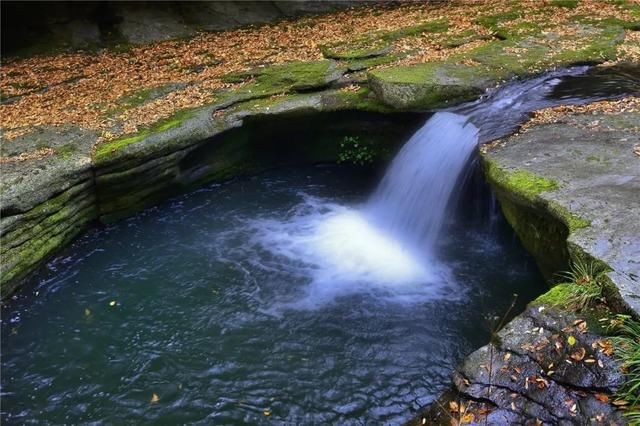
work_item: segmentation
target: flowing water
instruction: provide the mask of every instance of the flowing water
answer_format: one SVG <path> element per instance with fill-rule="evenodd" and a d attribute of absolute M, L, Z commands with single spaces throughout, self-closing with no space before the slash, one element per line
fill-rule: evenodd
<path fill-rule="evenodd" d="M 491 318 L 505 314 L 517 293 L 515 312 L 545 288 L 532 261 L 503 220 L 474 162 L 476 144 L 508 132 L 530 109 L 553 102 L 580 102 L 584 97 L 565 87 L 585 71 L 576 69 L 490 92 L 483 101 L 434 115 L 403 148 L 370 198 L 370 176 L 346 167 L 288 168 L 197 190 L 111 226 L 93 230 L 44 268 L 2 311 L 2 423 L 231 424 L 399 423 L 437 396 L 450 382 L 450 373 L 461 357 L 488 341 Z"/>
<path fill-rule="evenodd" d="M 519 308 L 543 289 L 535 266 L 498 214 L 479 221 L 460 220 L 443 242 L 439 263 L 431 264 L 411 253 L 387 233 L 370 224 L 360 210 L 370 189 L 369 177 L 351 169 L 317 167 L 281 170 L 199 190 L 117 224 L 91 232 L 47 268 L 29 295 L 21 297 L 3 312 L 2 409 L 5 424 L 22 424 L 29 421 L 73 424 L 86 422 L 178 424 L 192 422 L 207 424 L 279 423 L 302 424 L 399 423 L 446 388 L 456 361 L 488 339 L 491 316 L 505 313 L 515 292 L 519 294 Z M 149 403 L 154 393 L 159 397 L 158 403 Z"/>

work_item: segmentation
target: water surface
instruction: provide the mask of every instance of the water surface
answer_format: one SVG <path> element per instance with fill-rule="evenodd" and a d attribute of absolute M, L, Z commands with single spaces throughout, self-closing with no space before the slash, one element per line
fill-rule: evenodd
<path fill-rule="evenodd" d="M 493 206 L 486 192 L 460 199 L 462 215 L 451 214 L 437 242 L 437 260 L 418 251 L 410 250 L 362 217 L 361 208 L 372 188 L 370 176 L 345 167 L 309 167 L 276 171 L 198 190 L 109 227 L 91 231 L 45 269 L 17 298 L 2 308 L 2 419 L 5 424 L 106 422 L 117 424 L 157 423 L 276 424 L 284 423 L 395 424 L 407 419 L 449 385 L 451 371 L 464 355 L 488 341 L 490 316 L 503 314 L 511 304 L 513 292 L 520 295 L 517 309 L 544 289 L 536 268 L 498 212 L 481 207 L 473 214 L 478 198 Z"/>

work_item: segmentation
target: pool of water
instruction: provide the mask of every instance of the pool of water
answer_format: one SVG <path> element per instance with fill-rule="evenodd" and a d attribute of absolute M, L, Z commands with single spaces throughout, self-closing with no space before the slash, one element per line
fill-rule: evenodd
<path fill-rule="evenodd" d="M 2 419 L 4 424 L 105 422 L 114 424 L 177 423 L 228 424 L 399 423 L 434 398 L 449 385 L 451 371 L 464 355 L 488 342 L 491 319 L 508 311 L 514 292 L 519 295 L 515 312 L 544 289 L 534 264 L 497 211 L 477 214 L 462 200 L 467 219 L 452 220 L 438 242 L 437 261 L 405 249 L 382 231 L 370 225 L 359 209 L 371 190 L 371 175 L 340 166 L 284 169 L 197 190 L 117 224 L 91 231 L 34 277 L 32 283 L 2 308 Z"/>

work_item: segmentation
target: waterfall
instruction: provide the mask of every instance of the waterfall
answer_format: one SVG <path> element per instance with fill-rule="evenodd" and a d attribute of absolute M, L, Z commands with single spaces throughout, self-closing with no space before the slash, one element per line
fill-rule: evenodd
<path fill-rule="evenodd" d="M 396 155 L 374 193 L 362 207 L 342 206 L 304 195 L 300 205 L 286 217 L 259 221 L 253 224 L 258 244 L 276 256 L 286 258 L 311 278 L 304 295 L 289 302 L 279 304 L 276 310 L 317 308 L 339 296 L 359 293 L 370 293 L 404 303 L 458 297 L 462 291 L 446 263 L 442 262 L 442 248 L 448 246 L 444 234 L 448 231 L 455 233 L 460 221 L 475 220 L 480 225 L 492 226 L 491 219 L 497 218 L 495 200 L 482 201 L 484 197 L 472 197 L 487 189 L 472 187 L 478 180 L 477 145 L 511 134 L 528 117 L 531 111 L 563 103 L 581 103 L 586 97 L 575 95 L 560 84 L 568 78 L 578 78 L 586 72 L 585 66 L 551 72 L 527 81 L 517 81 L 489 91 L 478 100 L 436 113 L 415 133 Z M 563 88 L 561 102 L 553 96 L 554 90 Z"/>
<path fill-rule="evenodd" d="M 366 208 L 367 214 L 371 220 L 391 234 L 414 246 L 431 248 L 437 239 L 451 201 L 457 188 L 460 178 L 473 155 L 478 141 L 478 130 L 465 116 L 449 112 L 438 112 L 430 118 L 424 126 L 413 135 L 394 159 L 379 186 L 370 199 Z"/>

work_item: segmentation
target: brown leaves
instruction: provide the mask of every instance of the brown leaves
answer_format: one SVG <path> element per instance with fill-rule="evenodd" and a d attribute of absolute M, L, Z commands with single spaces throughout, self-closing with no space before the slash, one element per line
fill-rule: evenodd
<path fill-rule="evenodd" d="M 42 148 L 34 151 L 22 153 L 18 155 L 14 156 L 0 156 L 0 164 L 15 163 L 31 160 L 40 159 L 53 155 L 56 152 L 51 148 Z"/>
<path fill-rule="evenodd" d="M 101 139 L 112 139 L 123 133 L 129 133 L 167 117 L 181 109 L 196 107 L 212 101 L 222 90 L 238 86 L 221 81 L 224 75 L 262 65 L 277 64 L 292 61 L 308 61 L 321 59 L 320 45 L 347 45 L 356 40 L 441 19 L 447 19 L 449 28 L 446 34 L 425 32 L 416 36 L 401 37 L 393 41 L 395 53 L 402 52 L 407 56 L 395 63 L 408 64 L 443 60 L 478 47 L 488 42 L 490 30 L 476 23 L 477 17 L 484 13 L 498 14 L 510 11 L 513 7 L 507 2 L 477 1 L 470 2 L 409 2 L 391 7 L 372 4 L 357 9 L 301 18 L 274 24 L 213 33 L 203 33 L 189 40 L 160 42 L 133 48 L 125 53 L 103 51 L 97 54 L 77 53 L 35 57 L 5 62 L 0 69 L 0 89 L 4 96 L 22 97 L 14 102 L 0 105 L 0 125 L 4 130 L 4 140 L 13 139 L 36 125 L 58 125 L 71 124 L 99 131 L 110 132 Z M 550 27 L 559 34 L 577 31 L 569 21 L 580 14 L 594 18 L 616 17 L 627 20 L 633 19 L 629 12 L 602 2 L 595 8 L 592 1 L 582 1 L 576 9 L 531 7 L 521 4 L 522 13 L 518 19 L 501 24 L 517 32 L 524 22 Z M 182 86 L 154 99 L 143 99 L 137 104 L 123 109 L 122 98 L 142 91 L 178 83 Z M 637 39 L 640 33 L 627 31 L 624 46 L 620 48 L 631 57 L 638 54 Z M 456 47 L 448 48 L 445 39 L 470 33 L 475 36 Z M 467 57 L 460 62 L 478 65 Z M 344 90 L 357 90 L 353 87 Z"/>
<path fill-rule="evenodd" d="M 609 399 L 608 395 L 601 393 L 596 393 L 594 396 L 595 398 L 601 402 L 606 403 L 610 402 L 609 401 Z"/>
<path fill-rule="evenodd" d="M 581 361 L 585 358 L 586 352 L 585 348 L 582 347 L 577 350 L 578 351 L 573 352 L 570 356 L 573 360 L 580 362 Z"/>
<path fill-rule="evenodd" d="M 611 114 L 621 112 L 640 112 L 640 97 L 631 96 L 615 101 L 603 101 L 595 102 L 584 105 L 566 105 L 548 108 L 536 111 L 533 116 L 534 117 L 521 128 L 525 130 L 537 124 L 545 124 L 554 123 L 562 120 L 567 115 L 591 113 L 600 113 Z"/>
<path fill-rule="evenodd" d="M 598 347 L 601 353 L 606 354 L 604 355 L 609 356 L 613 355 L 614 349 L 612 342 L 609 340 L 599 340 L 595 342 L 594 341 L 594 345 Z"/>

